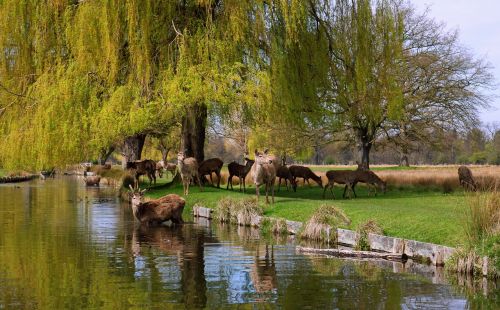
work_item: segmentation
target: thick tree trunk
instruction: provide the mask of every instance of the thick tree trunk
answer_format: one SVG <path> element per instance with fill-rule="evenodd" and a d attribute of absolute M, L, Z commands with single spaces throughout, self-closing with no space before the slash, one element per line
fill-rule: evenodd
<path fill-rule="evenodd" d="M 113 152 L 114 152 L 115 148 L 116 147 L 112 146 L 106 149 L 106 148 L 101 149 L 100 155 L 98 161 L 100 165 L 104 165 Z"/>
<path fill-rule="evenodd" d="M 203 104 L 196 104 L 189 108 L 187 113 L 182 120 L 182 132 L 181 151 L 184 151 L 188 157 L 195 157 L 200 164 L 204 159 L 204 150 L 205 134 L 207 115 L 207 107 Z"/>
<path fill-rule="evenodd" d="M 165 164 L 167 161 L 168 154 L 171 148 L 162 148 L 161 152 L 162 154 L 162 159 Z"/>
<path fill-rule="evenodd" d="M 125 169 L 126 167 L 126 163 L 141 159 L 141 155 L 145 140 L 147 134 L 138 134 L 125 138 L 122 151 L 124 158 L 121 166 Z"/>

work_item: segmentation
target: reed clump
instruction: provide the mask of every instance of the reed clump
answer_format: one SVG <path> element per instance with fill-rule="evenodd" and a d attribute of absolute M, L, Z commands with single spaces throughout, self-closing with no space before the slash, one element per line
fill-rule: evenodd
<path fill-rule="evenodd" d="M 382 228 L 375 220 L 371 219 L 367 221 L 359 224 L 356 231 L 358 234 L 358 238 L 356 241 L 355 249 L 358 250 L 369 251 L 370 249 L 370 245 L 368 237 L 369 232 L 370 233 L 374 234 L 383 235 L 384 233 Z"/>
<path fill-rule="evenodd" d="M 500 192 L 496 188 L 486 192 L 479 192 L 469 193 L 467 197 L 467 207 L 464 213 L 464 226 L 466 239 L 462 248 L 456 251 L 447 264 L 449 270 L 466 274 L 480 274 L 491 277 L 498 278 L 500 275 Z"/>
<path fill-rule="evenodd" d="M 257 201 L 255 198 L 239 199 L 239 200 L 227 197 L 220 200 L 214 210 L 214 219 L 220 222 L 225 223 L 234 223 L 243 226 L 254 226 L 258 225 L 258 220 L 263 214 L 263 209 L 259 206 Z"/>
<path fill-rule="evenodd" d="M 305 224 L 300 236 L 304 239 L 309 239 L 319 241 L 328 242 L 337 240 L 337 228 L 348 226 L 351 222 L 350 220 L 341 209 L 331 205 L 321 205 L 313 214 L 309 220 Z"/>

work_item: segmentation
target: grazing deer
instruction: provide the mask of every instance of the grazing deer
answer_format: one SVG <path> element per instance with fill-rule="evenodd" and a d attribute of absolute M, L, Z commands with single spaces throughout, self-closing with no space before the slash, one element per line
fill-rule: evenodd
<path fill-rule="evenodd" d="M 135 190 L 130 186 L 131 191 L 131 203 L 134 216 L 139 222 L 148 224 L 159 224 L 168 220 L 170 220 L 174 223 L 179 224 L 183 224 L 182 214 L 185 204 L 185 200 L 177 194 L 170 194 L 154 200 L 146 202 L 143 202 L 145 190 Z"/>
<path fill-rule="evenodd" d="M 233 161 L 228 166 L 229 175 L 226 189 L 228 189 L 230 184 L 231 185 L 231 189 L 233 189 L 233 185 L 232 180 L 233 176 L 237 176 L 239 178 L 240 190 L 241 192 L 241 186 L 243 183 L 243 191 L 244 193 L 246 189 L 245 186 L 245 179 L 247 175 L 251 169 L 255 161 L 247 158 L 245 156 L 245 165 L 241 165 Z"/>
<path fill-rule="evenodd" d="M 135 183 L 136 181 L 135 187 L 137 188 L 139 183 L 139 179 L 141 175 L 147 175 L 150 181 L 150 187 L 153 180 L 155 185 L 156 183 L 156 162 L 152 160 L 142 160 L 144 161 L 127 162 L 126 165 L 126 169 L 131 170 L 135 170 Z"/>
<path fill-rule="evenodd" d="M 386 193 L 386 182 L 385 182 L 378 177 L 373 171 L 367 170 L 358 170 L 354 171 L 354 178 L 355 176 L 354 182 L 352 185 L 352 190 L 356 198 L 357 196 L 355 192 L 355 188 L 356 184 L 360 182 L 369 185 L 369 192 L 370 194 L 373 187 L 375 195 L 376 197 L 377 193 L 377 188 L 379 188 L 384 192 L 382 193 Z M 345 193 L 345 189 L 344 189 L 344 195 Z"/>
<path fill-rule="evenodd" d="M 196 182 L 197 181 L 201 191 L 203 191 L 198 171 L 198 165 L 197 160 L 193 157 L 185 157 L 185 152 L 178 152 L 178 164 L 181 177 L 183 185 L 184 193 L 187 196 L 189 192 L 189 186 L 192 179 L 196 178 Z"/>
<path fill-rule="evenodd" d="M 256 187 L 256 191 L 257 199 L 259 199 L 259 189 L 260 185 L 265 184 L 266 198 L 266 204 L 269 204 L 268 193 L 270 189 L 272 193 L 272 203 L 274 203 L 274 183 L 276 176 L 276 170 L 275 165 L 272 158 L 267 154 L 268 150 L 266 149 L 263 154 L 257 151 L 259 150 L 255 150 L 255 162 L 252 168 L 252 175 L 253 181 Z"/>
<path fill-rule="evenodd" d="M 87 176 L 83 178 L 86 185 L 87 186 L 99 186 L 100 180 L 101 180 L 101 176 Z"/>
<path fill-rule="evenodd" d="M 293 189 L 295 193 L 296 191 L 297 185 L 288 167 L 284 165 L 283 165 L 278 168 L 276 175 L 278 179 L 278 192 L 280 191 L 281 181 L 283 179 L 285 180 L 285 184 L 288 192 L 289 188 L 288 181 L 290 182 L 290 185 Z"/>
<path fill-rule="evenodd" d="M 204 160 L 199 166 L 198 170 L 200 178 L 205 181 L 205 175 L 209 175 L 211 184 L 214 185 L 212 178 L 212 173 L 215 173 L 218 179 L 217 187 L 220 188 L 220 178 L 221 180 L 220 172 L 222 168 L 223 164 L 222 160 L 218 158 L 213 158 L 205 160 Z"/>
<path fill-rule="evenodd" d="M 156 163 L 156 172 L 159 178 L 162 178 L 163 176 L 163 171 L 165 168 L 164 162 L 165 161 L 161 160 L 157 162 Z"/>
<path fill-rule="evenodd" d="M 309 179 L 313 179 L 319 186 L 323 188 L 321 177 L 313 173 L 311 169 L 307 167 L 295 165 L 293 165 L 289 167 L 290 173 L 292 174 L 295 184 L 297 178 L 303 178 L 304 185 L 306 181 L 310 186 Z"/>
<path fill-rule="evenodd" d="M 325 198 L 326 189 L 330 188 L 333 198 L 336 199 L 334 194 L 333 189 L 335 183 L 340 184 L 345 184 L 346 188 L 345 186 L 343 197 L 345 199 L 346 189 L 349 189 L 348 194 L 351 199 L 351 191 L 353 191 L 352 187 L 355 181 L 355 171 L 343 170 L 331 170 L 326 172 L 326 176 L 329 182 L 324 186 L 323 198 Z"/>
<path fill-rule="evenodd" d="M 475 191 L 477 190 L 477 186 L 472 174 L 471 170 L 468 167 L 464 166 L 460 166 L 458 169 L 459 181 L 461 186 L 466 190 Z"/>

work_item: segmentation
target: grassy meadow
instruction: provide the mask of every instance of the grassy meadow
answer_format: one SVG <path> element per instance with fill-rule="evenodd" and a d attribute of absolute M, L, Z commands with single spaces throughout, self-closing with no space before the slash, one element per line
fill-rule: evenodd
<path fill-rule="evenodd" d="M 335 186 L 335 200 L 328 191 L 324 200 L 322 197 L 323 191 L 317 184 L 305 185 L 300 183 L 297 192 L 287 191 L 283 186 L 280 192 L 275 192 L 275 205 L 265 205 L 264 191 L 261 187 L 261 204 L 264 208 L 264 215 L 305 222 L 321 204 L 332 204 L 343 209 L 352 222 L 348 228 L 355 229 L 359 224 L 371 219 L 375 220 L 384 230 L 387 235 L 446 245 L 455 247 L 466 243 L 466 235 L 464 229 L 467 208 L 466 195 L 458 185 L 457 166 L 434 167 L 402 168 L 384 167 L 372 167 L 380 177 L 388 182 L 388 193 L 369 196 L 367 188 L 361 185 L 356 186 L 357 198 L 350 200 L 341 198 L 343 187 Z M 233 191 L 225 189 L 226 185 L 227 172 L 223 170 L 222 175 L 221 190 L 207 185 L 201 193 L 198 187 L 191 185 L 185 212 L 191 212 L 191 207 L 196 203 L 213 208 L 222 197 L 243 198 L 255 195 L 255 189 L 251 184 L 251 179 L 247 177 L 247 190 L 245 194 L 238 191 L 239 185 Z M 495 166 L 485 167 L 472 167 L 472 171 L 480 187 L 490 187 L 500 183 L 500 167 Z M 182 186 L 177 185 L 167 189 L 151 189 L 148 195 L 153 198 L 169 193 L 176 193 L 182 196 Z M 324 167 L 310 166 L 313 170 L 322 176 L 324 185 L 326 182 L 325 171 L 339 167 Z M 345 169 L 353 167 L 341 166 Z M 167 181 L 163 178 L 159 183 Z M 237 184 L 236 177 L 232 180 Z"/>

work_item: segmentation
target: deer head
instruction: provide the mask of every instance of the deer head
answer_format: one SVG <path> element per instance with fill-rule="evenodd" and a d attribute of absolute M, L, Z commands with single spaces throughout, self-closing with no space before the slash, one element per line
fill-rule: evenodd
<path fill-rule="evenodd" d="M 131 202 L 134 206 L 138 205 L 143 202 L 144 197 L 144 193 L 145 193 L 147 189 L 140 190 L 139 188 L 135 189 L 131 186 L 133 185 L 129 185 L 130 190 L 131 190 L 129 194 L 131 198 Z"/>

